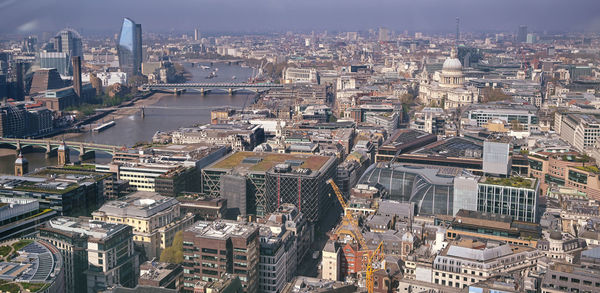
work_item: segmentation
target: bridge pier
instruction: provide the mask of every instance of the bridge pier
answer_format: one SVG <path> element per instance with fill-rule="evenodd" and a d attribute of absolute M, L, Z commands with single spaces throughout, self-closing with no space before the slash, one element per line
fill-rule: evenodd
<path fill-rule="evenodd" d="M 201 88 L 200 90 L 200 94 L 203 95 L 207 94 L 206 93 L 204 88 Z"/>
<path fill-rule="evenodd" d="M 46 150 L 45 155 L 45 157 L 46 159 L 57 156 L 57 151 L 55 148 L 54 150 L 50 149 L 51 150 Z"/>
<path fill-rule="evenodd" d="M 94 159 L 95 157 L 95 151 L 89 151 L 85 153 L 80 153 L 79 158 L 80 161 L 88 160 L 90 159 Z"/>
<path fill-rule="evenodd" d="M 228 94 L 231 95 L 233 95 L 233 89 L 231 88 L 228 89 Z"/>

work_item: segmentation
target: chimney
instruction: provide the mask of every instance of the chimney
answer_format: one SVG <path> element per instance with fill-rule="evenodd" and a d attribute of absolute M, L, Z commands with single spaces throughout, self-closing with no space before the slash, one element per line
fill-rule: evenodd
<path fill-rule="evenodd" d="M 81 57 L 79 56 L 74 56 L 72 57 L 73 77 L 73 88 L 77 96 L 81 99 L 82 82 L 81 79 Z"/>

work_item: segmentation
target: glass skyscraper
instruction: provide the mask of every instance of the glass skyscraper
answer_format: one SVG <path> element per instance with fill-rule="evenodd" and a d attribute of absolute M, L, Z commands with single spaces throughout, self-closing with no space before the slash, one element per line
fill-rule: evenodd
<path fill-rule="evenodd" d="M 118 41 L 118 48 L 119 66 L 122 71 L 132 75 L 139 75 L 141 71 L 142 49 L 142 33 L 141 24 L 137 24 L 132 20 L 128 18 L 124 18 L 121 29 Z"/>

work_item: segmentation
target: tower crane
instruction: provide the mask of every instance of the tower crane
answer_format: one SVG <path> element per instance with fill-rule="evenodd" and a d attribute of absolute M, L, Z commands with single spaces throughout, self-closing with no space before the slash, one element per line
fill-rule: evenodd
<path fill-rule="evenodd" d="M 339 188 L 331 178 L 326 182 L 331 185 L 345 213 L 343 220 L 353 228 L 353 237 L 359 244 L 363 250 L 368 250 L 366 241 L 359 228 L 356 220 L 351 213 L 347 211 L 348 205 L 345 201 Z M 366 285 L 368 293 L 374 293 L 374 272 L 380 269 L 374 265 L 381 262 L 384 258 L 383 247 L 383 242 L 382 240 L 371 254 L 367 254 L 366 267 Z"/>

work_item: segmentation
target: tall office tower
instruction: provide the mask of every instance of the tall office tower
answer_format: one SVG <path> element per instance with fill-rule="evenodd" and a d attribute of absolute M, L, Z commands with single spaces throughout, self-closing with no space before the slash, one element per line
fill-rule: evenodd
<path fill-rule="evenodd" d="M 457 42 L 460 38 L 460 34 L 459 27 L 460 21 L 459 17 L 456 17 L 456 40 Z"/>
<path fill-rule="evenodd" d="M 62 29 L 55 37 L 50 40 L 49 44 L 45 46 L 46 50 L 38 55 L 41 68 L 56 68 L 61 75 L 69 75 L 72 73 L 72 69 L 70 59 L 75 56 L 83 57 L 82 41 L 79 33 L 72 29 Z"/>
<path fill-rule="evenodd" d="M 517 37 L 517 42 L 526 42 L 527 40 L 528 29 L 527 26 L 523 25 L 521 25 L 518 30 Z"/>
<path fill-rule="evenodd" d="M 200 32 L 198 28 L 197 27 L 194 31 L 194 39 L 195 41 L 199 41 L 201 37 Z"/>
<path fill-rule="evenodd" d="M 128 18 L 124 18 L 118 40 L 118 44 L 117 51 L 118 49 L 119 66 L 122 71 L 132 75 L 139 75 L 141 71 L 142 47 L 142 38 L 141 34 L 142 32 L 141 25 Z"/>
<path fill-rule="evenodd" d="M 385 42 L 389 41 L 390 37 L 390 33 L 389 29 L 385 28 L 379 28 L 378 35 L 378 41 L 381 42 Z"/>
<path fill-rule="evenodd" d="M 82 78 L 81 75 L 81 57 L 79 56 L 74 56 L 72 57 L 73 77 L 73 88 L 78 98 L 81 98 Z"/>
<path fill-rule="evenodd" d="M 56 51 L 61 52 L 68 53 L 69 57 L 78 56 L 82 57 L 83 55 L 82 42 L 81 37 L 78 32 L 72 29 L 64 29 L 58 33 L 56 37 L 60 38 L 59 45 L 60 49 L 55 49 Z"/>

